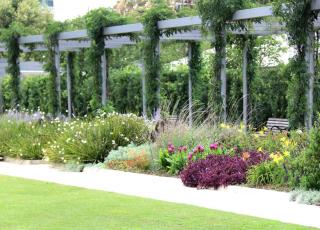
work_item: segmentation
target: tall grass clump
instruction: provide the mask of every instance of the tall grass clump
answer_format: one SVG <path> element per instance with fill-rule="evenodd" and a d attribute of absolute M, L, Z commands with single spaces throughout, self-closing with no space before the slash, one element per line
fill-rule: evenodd
<path fill-rule="evenodd" d="M 131 143 L 138 145 L 147 142 L 149 135 L 149 130 L 148 126 L 143 119 L 131 114 L 123 115 L 115 113 L 101 116 L 89 121 L 81 120 L 76 120 L 59 124 L 57 139 L 49 143 L 47 148 L 42 150 L 46 160 L 56 163 L 82 163 L 103 162 L 108 155 L 110 151 L 116 149 L 120 146 L 126 146 Z"/>
<path fill-rule="evenodd" d="M 40 160 L 43 158 L 42 149 L 47 143 L 55 138 L 55 125 L 50 123 L 45 122 L 43 123 L 32 121 L 27 122 L 22 120 L 13 119 L 8 116 L 0 117 L 0 154 L 8 157 L 29 160 Z"/>

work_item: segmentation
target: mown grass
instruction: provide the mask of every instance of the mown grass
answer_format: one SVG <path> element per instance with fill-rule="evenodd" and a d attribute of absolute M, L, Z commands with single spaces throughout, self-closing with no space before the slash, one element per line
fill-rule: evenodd
<path fill-rule="evenodd" d="M 292 229 L 296 230 L 301 229 L 310 229 L 310 228 L 286 224 L 274 221 L 222 212 L 189 206 L 120 195 L 111 193 L 83 189 L 79 188 L 21 179 L 3 176 L 0 176 L 0 230 L 29 230 L 39 229 L 44 230 L 77 229 L 113 229 L 117 230 L 128 229 L 137 230 L 144 229 L 148 230 L 159 229 L 168 229 L 172 230 L 185 229 L 195 230 L 200 229 L 211 230 L 217 229 L 221 230 L 226 229 L 245 230 L 252 229 L 256 230 L 261 229 L 280 230 Z"/>

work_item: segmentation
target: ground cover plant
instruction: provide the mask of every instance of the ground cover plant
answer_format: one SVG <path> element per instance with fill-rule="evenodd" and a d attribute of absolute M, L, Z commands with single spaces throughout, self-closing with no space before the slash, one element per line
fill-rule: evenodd
<path fill-rule="evenodd" d="M 124 147 L 120 147 L 116 150 L 112 150 L 108 155 L 105 160 L 106 167 L 112 169 L 125 170 L 129 170 L 146 171 L 151 169 L 153 162 L 153 146 L 149 144 L 146 144 L 138 146 L 137 146 L 133 144 L 128 145 L 130 146 Z"/>
<path fill-rule="evenodd" d="M 282 223 L 274 221 L 194 207 L 192 206 L 169 203 L 109 193 L 47 183 L 2 176 L 0 176 L 0 228 L 3 230 L 24 229 L 28 230 L 35 229 L 74 229 L 76 225 L 76 229 L 144 229 L 149 230 L 158 229 L 188 229 L 192 230 L 209 229 L 224 229 L 237 230 L 241 229 L 246 230 L 250 229 L 254 230 L 273 229 L 302 230 L 311 228 Z M 192 218 L 189 216 L 192 212 Z"/>

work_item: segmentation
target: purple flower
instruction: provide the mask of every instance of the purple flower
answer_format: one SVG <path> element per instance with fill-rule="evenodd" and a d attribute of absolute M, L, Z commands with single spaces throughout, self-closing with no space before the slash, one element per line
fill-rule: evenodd
<path fill-rule="evenodd" d="M 213 150 L 217 150 L 219 146 L 218 143 L 213 143 L 215 144 L 210 144 L 210 149 Z"/>

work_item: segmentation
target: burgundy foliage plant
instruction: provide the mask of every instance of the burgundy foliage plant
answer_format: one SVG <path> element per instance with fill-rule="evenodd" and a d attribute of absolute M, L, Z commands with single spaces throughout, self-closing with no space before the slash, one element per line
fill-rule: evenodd
<path fill-rule="evenodd" d="M 212 188 L 217 189 L 220 187 L 225 187 L 231 185 L 241 184 L 246 182 L 246 173 L 248 169 L 252 166 L 260 163 L 268 159 L 268 156 L 262 153 L 256 152 L 246 152 L 240 156 L 218 155 L 210 155 L 205 158 L 191 163 L 181 172 L 180 177 L 185 186 L 191 187 L 206 188 Z"/>

